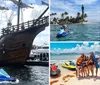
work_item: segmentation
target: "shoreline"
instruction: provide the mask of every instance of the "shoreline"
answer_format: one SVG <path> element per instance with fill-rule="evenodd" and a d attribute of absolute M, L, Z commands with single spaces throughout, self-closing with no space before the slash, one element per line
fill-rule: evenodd
<path fill-rule="evenodd" d="M 100 85 L 100 67 L 98 70 L 98 77 L 91 77 L 91 73 L 89 77 L 83 77 L 77 78 L 76 76 L 76 72 L 74 71 L 72 71 L 62 67 L 60 63 L 58 66 L 58 67 L 61 71 L 61 75 L 56 77 L 50 77 L 50 85 L 85 85 L 83 84 L 87 85 L 91 84 L 89 85 Z M 95 73 L 95 70 L 94 71 Z M 95 74 L 94 73 L 94 75 L 95 75 Z M 91 81 L 91 82 L 90 83 L 90 81 Z"/>
<path fill-rule="evenodd" d="M 68 23 L 71 24 L 100 24 L 100 22 L 81 22 L 83 23 L 79 22 L 81 23 Z M 61 24 L 49 24 L 52 26 L 56 26 Z M 67 25 L 69 24 L 64 24 Z"/>
<path fill-rule="evenodd" d="M 79 23 L 74 23 L 77 24 L 100 24 L 100 22 L 81 22 Z"/>

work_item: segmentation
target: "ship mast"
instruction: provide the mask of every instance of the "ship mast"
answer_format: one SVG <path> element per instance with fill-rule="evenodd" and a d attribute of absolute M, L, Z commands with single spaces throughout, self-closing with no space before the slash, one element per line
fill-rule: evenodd
<path fill-rule="evenodd" d="M 22 4 L 21 0 L 19 0 L 18 3 L 18 10 L 17 23 L 17 30 L 19 30 L 20 17 L 20 14 L 21 2 Z M 38 18 L 36 21 L 37 22 L 45 13 L 49 8 L 49 4 L 46 3 L 42 1 L 42 5 L 43 4 L 48 6 L 44 11 Z M 24 5 L 26 6 L 25 3 Z"/>
<path fill-rule="evenodd" d="M 19 0 L 18 7 L 18 11 L 17 22 L 17 30 L 19 30 L 19 26 L 20 20 L 20 6 L 21 0 Z"/>
<path fill-rule="evenodd" d="M 38 18 L 36 21 L 37 22 L 46 12 L 49 8 L 49 4 L 46 3 L 42 1 L 42 5 L 43 4 L 48 6 L 44 11 Z"/>

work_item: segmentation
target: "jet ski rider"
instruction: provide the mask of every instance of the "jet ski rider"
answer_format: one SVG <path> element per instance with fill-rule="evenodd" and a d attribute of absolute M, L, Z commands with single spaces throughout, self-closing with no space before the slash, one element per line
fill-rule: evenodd
<path fill-rule="evenodd" d="M 67 24 L 66 26 L 63 24 L 60 29 L 62 29 L 66 32 L 68 32 L 67 28 Z"/>

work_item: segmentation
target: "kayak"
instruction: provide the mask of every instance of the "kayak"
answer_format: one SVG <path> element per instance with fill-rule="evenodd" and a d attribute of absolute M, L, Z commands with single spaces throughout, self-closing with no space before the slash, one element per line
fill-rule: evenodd
<path fill-rule="evenodd" d="M 68 35 L 70 33 L 68 32 L 64 32 L 62 33 L 58 33 L 56 37 L 59 38 L 60 37 L 64 37 Z"/>
<path fill-rule="evenodd" d="M 54 65 L 51 65 L 50 72 L 51 77 L 52 76 L 56 76 L 60 75 L 60 71 L 61 72 L 59 68 L 58 70 L 58 66 Z"/>
<path fill-rule="evenodd" d="M 70 62 L 66 62 L 65 64 L 62 64 L 62 67 L 66 68 L 70 70 L 76 70 L 76 67 L 74 63 L 72 64 L 74 65 L 70 65 Z"/>
<path fill-rule="evenodd" d="M 0 69 L 0 83 L 9 83 L 14 84 L 19 83 L 19 80 L 15 78 L 10 77 L 8 74 L 9 73 L 7 73 L 2 69 Z"/>

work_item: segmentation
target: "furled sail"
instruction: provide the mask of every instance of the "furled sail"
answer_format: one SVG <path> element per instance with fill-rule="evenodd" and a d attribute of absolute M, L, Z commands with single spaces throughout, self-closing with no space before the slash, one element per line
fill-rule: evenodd
<path fill-rule="evenodd" d="M 35 8 L 33 7 L 32 7 L 26 4 L 21 2 L 20 5 L 21 8 Z M 18 6 L 19 2 L 15 0 L 9 0 L 11 1 Z"/>
<path fill-rule="evenodd" d="M 10 10 L 8 8 L 0 6 L 0 10 Z"/>

